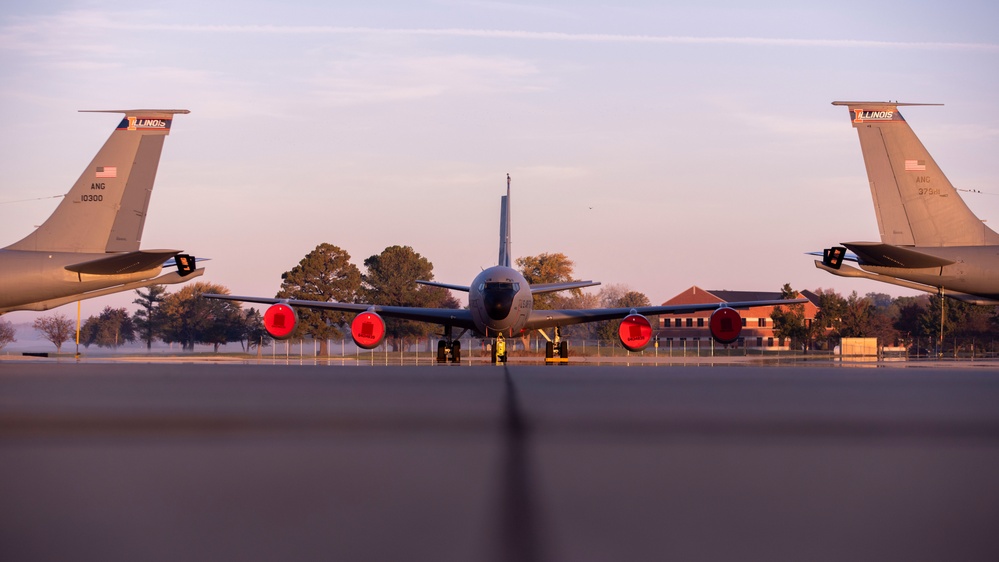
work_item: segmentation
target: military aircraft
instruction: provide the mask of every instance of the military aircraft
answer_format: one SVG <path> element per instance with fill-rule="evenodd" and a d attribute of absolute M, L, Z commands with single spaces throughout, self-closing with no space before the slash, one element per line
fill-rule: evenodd
<path fill-rule="evenodd" d="M 898 107 L 936 104 L 836 101 L 833 105 L 847 107 L 853 126 L 858 132 L 879 227 L 881 242 L 848 242 L 822 251 L 823 260 L 815 260 L 815 266 L 838 276 L 869 279 L 946 296 L 976 304 L 999 305 L 999 234 L 988 227 L 970 210 L 899 112 Z M 860 268 L 844 265 L 843 261 L 856 261 Z"/>
<path fill-rule="evenodd" d="M 207 298 L 271 304 L 264 314 L 264 324 L 269 334 L 277 339 L 290 338 L 298 320 L 294 308 L 301 307 L 358 313 L 351 323 L 350 331 L 354 343 L 362 349 L 373 349 L 382 343 L 387 333 L 383 317 L 420 321 L 443 326 L 442 338 L 438 343 L 437 362 L 461 362 L 460 338 L 468 331 L 492 340 L 492 361 L 505 363 L 507 359 L 505 339 L 537 331 L 546 339 L 546 363 L 565 363 L 569 355 L 567 341 L 562 339 L 561 327 L 572 324 L 621 319 L 619 338 L 625 348 L 631 351 L 643 350 L 652 340 L 653 328 L 646 316 L 715 309 L 709 320 L 710 333 L 716 341 L 726 345 L 735 342 L 741 332 L 742 320 L 735 308 L 802 303 L 807 299 L 753 301 L 625 308 L 547 310 L 534 310 L 533 295 L 599 285 L 598 281 L 582 281 L 530 285 L 522 274 L 511 266 L 511 244 L 510 179 L 507 175 L 507 195 L 501 197 L 498 265 L 487 268 L 478 274 L 468 286 L 425 281 L 419 283 L 468 293 L 468 308 L 460 310 L 254 297 L 214 294 L 203 294 Z M 452 332 L 456 329 L 462 330 L 456 337 Z"/>
<path fill-rule="evenodd" d="M 204 269 L 195 267 L 195 258 L 172 249 L 138 250 L 165 135 L 169 134 L 174 114 L 187 114 L 189 110 L 108 110 L 101 113 L 123 113 L 124 117 L 80 177 L 47 220 L 25 238 L 0 250 L 0 314 L 17 310 L 43 311 L 72 302 L 154 285 L 180 283 L 204 274 Z M 163 267 L 177 267 L 176 271 L 159 276 Z"/>

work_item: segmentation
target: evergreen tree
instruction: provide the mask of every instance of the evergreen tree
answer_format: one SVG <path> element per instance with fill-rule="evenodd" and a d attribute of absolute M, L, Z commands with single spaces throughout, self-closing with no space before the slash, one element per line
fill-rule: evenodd
<path fill-rule="evenodd" d="M 282 283 L 276 298 L 284 298 L 330 302 L 354 302 L 361 283 L 361 274 L 357 267 L 350 262 L 350 255 L 339 247 L 326 243 L 322 243 L 309 253 L 292 269 L 282 274 Z M 319 342 L 318 355 L 323 356 L 328 355 L 327 339 L 341 339 L 344 333 L 338 327 L 348 325 L 353 314 L 333 311 L 298 308 L 299 323 L 291 337 L 300 338 L 307 334 Z"/>
<path fill-rule="evenodd" d="M 238 302 L 201 298 L 202 293 L 229 294 L 229 289 L 221 285 L 200 281 L 185 285 L 180 291 L 166 295 L 159 306 L 162 316 L 161 339 L 167 343 L 180 343 L 183 350 L 193 350 L 195 343 L 212 344 L 216 352 L 221 345 L 234 339 L 232 325 L 240 323 L 242 315 Z"/>
<path fill-rule="evenodd" d="M 134 291 L 139 297 L 132 302 L 139 305 L 132 318 L 133 323 L 141 341 L 145 342 L 149 351 L 152 344 L 158 333 L 160 321 L 158 307 L 165 295 L 166 289 L 164 285 L 153 285 L 148 287 L 145 293 L 139 288 Z"/>
<path fill-rule="evenodd" d="M 790 340 L 789 346 L 796 349 L 803 345 L 807 349 L 810 345 L 816 327 L 808 325 L 805 318 L 805 309 L 804 304 L 776 305 L 772 311 L 770 317 L 773 322 L 775 336 L 782 340 Z M 800 298 L 799 292 L 793 289 L 789 283 L 785 283 L 781 290 L 781 299 L 788 299 Z"/>
<path fill-rule="evenodd" d="M 447 289 L 417 284 L 417 280 L 433 280 L 433 266 L 431 262 L 408 246 L 390 246 L 381 253 L 370 257 L 364 261 L 366 272 L 362 277 L 361 299 L 365 302 L 384 305 L 435 308 L 458 308 L 458 301 L 452 297 Z M 398 351 L 405 341 L 424 337 L 431 333 L 433 326 L 419 322 L 394 319 L 386 319 L 387 337 L 391 339 L 394 350 Z"/>

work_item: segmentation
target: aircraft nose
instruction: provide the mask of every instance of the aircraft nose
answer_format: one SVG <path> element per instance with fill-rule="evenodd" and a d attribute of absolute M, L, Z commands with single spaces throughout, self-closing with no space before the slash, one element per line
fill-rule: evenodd
<path fill-rule="evenodd" d="M 483 303 L 486 311 L 489 317 L 494 320 L 502 320 L 508 317 L 513 304 L 516 291 L 512 288 L 487 287 L 483 292 Z"/>

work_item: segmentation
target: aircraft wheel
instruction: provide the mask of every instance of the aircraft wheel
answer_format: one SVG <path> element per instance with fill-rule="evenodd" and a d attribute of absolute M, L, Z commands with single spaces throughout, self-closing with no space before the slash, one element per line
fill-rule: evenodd
<path fill-rule="evenodd" d="M 439 363 L 443 363 L 447 361 L 446 342 L 443 340 L 438 341 L 437 360 Z"/>
<path fill-rule="evenodd" d="M 461 346 L 459 341 L 454 341 L 452 344 L 452 363 L 460 363 L 461 359 Z"/>
<path fill-rule="evenodd" d="M 546 359 L 550 359 L 554 357 L 554 346 L 553 342 L 546 342 L 546 351 L 545 349 L 546 356 L 545 354 Z"/>
<path fill-rule="evenodd" d="M 498 362 L 498 358 L 497 351 L 495 343 L 491 346 L 491 362 L 492 364 L 496 364 Z"/>
<path fill-rule="evenodd" d="M 569 355 L 568 348 L 568 341 L 561 341 L 559 348 L 559 356 L 564 359 L 567 359 Z"/>

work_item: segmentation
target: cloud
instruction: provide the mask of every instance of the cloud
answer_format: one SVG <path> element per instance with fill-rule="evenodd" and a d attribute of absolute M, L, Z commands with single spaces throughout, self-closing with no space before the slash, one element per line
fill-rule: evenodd
<path fill-rule="evenodd" d="M 113 21 L 106 21 L 107 26 L 117 29 L 202 33 L 278 34 L 289 35 L 379 35 L 457 37 L 546 41 L 601 43 L 633 43 L 656 44 L 758 46 L 833 48 L 890 48 L 894 49 L 999 51 L 999 44 L 990 43 L 938 42 L 907 42 L 843 39 L 808 39 L 786 38 L 687 36 L 669 35 L 571 33 L 567 32 L 449 28 L 389 28 L 338 26 L 322 26 L 176 24 L 135 24 Z"/>
<path fill-rule="evenodd" d="M 98 29 L 139 32 L 157 31 L 177 33 L 281 35 L 321 35 L 418 36 L 560 42 L 746 46 L 829 48 L 861 48 L 927 50 L 999 51 L 999 43 L 943 42 L 939 41 L 917 42 L 844 39 L 814 39 L 759 37 L 705 36 L 593 33 L 462 28 L 387 28 L 356 26 L 243 24 L 147 23 L 156 19 L 147 12 L 110 13 L 91 11 L 71 11 L 36 19 L 16 18 L 0 32 L 0 49 L 45 50 L 47 41 L 39 42 L 40 36 L 61 37 L 60 30 L 72 32 L 86 29 L 88 38 Z"/>

